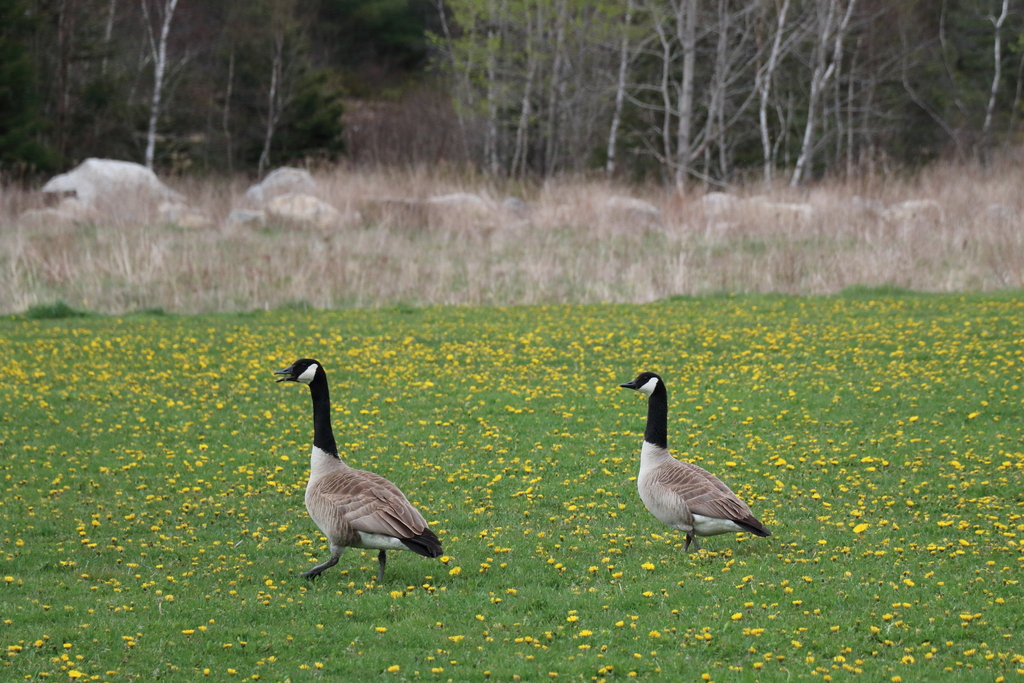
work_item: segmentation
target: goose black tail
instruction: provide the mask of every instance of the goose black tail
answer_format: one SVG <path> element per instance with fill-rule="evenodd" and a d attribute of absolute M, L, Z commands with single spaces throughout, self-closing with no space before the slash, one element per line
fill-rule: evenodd
<path fill-rule="evenodd" d="M 430 558 L 436 558 L 443 554 L 441 543 L 435 533 L 428 528 L 421 534 L 415 537 L 400 539 L 403 544 L 410 550 L 420 555 Z"/>
<path fill-rule="evenodd" d="M 752 517 L 750 517 L 744 520 L 733 520 L 737 525 L 741 527 L 746 531 L 760 537 L 771 537 L 771 532 L 762 525 L 760 521 Z"/>

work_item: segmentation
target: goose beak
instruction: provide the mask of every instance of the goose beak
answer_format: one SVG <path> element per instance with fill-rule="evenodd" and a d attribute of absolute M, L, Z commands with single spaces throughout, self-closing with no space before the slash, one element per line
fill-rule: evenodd
<path fill-rule="evenodd" d="M 275 375 L 286 375 L 283 377 L 277 378 L 276 381 L 277 383 L 288 381 L 296 381 L 296 378 L 293 376 L 292 371 L 293 365 L 286 368 L 274 372 Z"/>
<path fill-rule="evenodd" d="M 619 385 L 621 388 L 625 388 L 634 390 L 638 390 L 636 385 L 635 380 L 630 381 Z"/>

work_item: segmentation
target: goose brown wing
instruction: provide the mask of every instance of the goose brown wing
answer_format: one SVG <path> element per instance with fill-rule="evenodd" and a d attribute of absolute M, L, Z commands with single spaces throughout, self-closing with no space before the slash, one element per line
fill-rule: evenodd
<path fill-rule="evenodd" d="M 676 460 L 678 466 L 664 469 L 666 478 L 671 477 L 672 483 L 665 481 L 666 485 L 674 485 L 684 497 L 691 513 L 708 517 L 738 521 L 754 520 L 751 511 L 722 481 L 699 466 L 683 461 Z"/>
<path fill-rule="evenodd" d="M 394 484 L 377 474 L 359 470 L 349 469 L 330 473 L 317 483 L 318 498 L 333 509 L 335 515 L 341 517 L 350 528 L 361 532 L 379 534 L 405 539 L 419 536 L 427 530 L 426 520 Z"/>

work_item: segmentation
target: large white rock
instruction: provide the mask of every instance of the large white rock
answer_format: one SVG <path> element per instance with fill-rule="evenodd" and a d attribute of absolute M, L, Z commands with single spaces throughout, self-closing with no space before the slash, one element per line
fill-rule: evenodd
<path fill-rule="evenodd" d="M 101 205 L 105 208 L 130 207 L 131 202 L 141 200 L 148 203 L 155 203 L 163 201 L 182 202 L 184 197 L 162 183 L 151 169 L 136 163 L 108 159 L 88 158 L 71 171 L 51 178 L 42 188 L 43 193 L 73 195 L 85 209 L 93 209 Z"/>
<path fill-rule="evenodd" d="M 332 206 L 310 195 L 288 193 L 276 197 L 269 201 L 266 208 L 267 220 L 276 220 L 286 223 L 310 225 L 323 229 L 336 228 L 341 222 L 342 217 L 340 212 Z"/>
<path fill-rule="evenodd" d="M 305 169 L 282 167 L 273 171 L 264 178 L 262 182 L 249 187 L 246 193 L 246 198 L 257 204 L 263 204 L 278 196 L 289 193 L 304 195 L 311 195 L 317 191 L 317 183 L 310 173 Z"/>

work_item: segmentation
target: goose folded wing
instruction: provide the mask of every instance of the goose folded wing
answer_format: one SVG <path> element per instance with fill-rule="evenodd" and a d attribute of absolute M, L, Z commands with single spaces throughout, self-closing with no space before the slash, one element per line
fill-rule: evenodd
<path fill-rule="evenodd" d="M 668 472 L 676 489 L 684 495 L 688 507 L 693 514 L 722 519 L 743 520 L 752 516 L 748 506 L 735 496 L 729 487 L 716 477 L 700 467 L 684 461 L 678 461 L 679 465 Z"/>
<path fill-rule="evenodd" d="M 400 538 L 411 538 L 422 534 L 427 527 L 424 518 L 408 501 L 398 488 L 383 478 L 376 477 L 365 480 L 358 491 L 334 491 L 324 494 L 339 510 L 343 510 L 346 523 L 356 531 L 385 535 Z"/>
<path fill-rule="evenodd" d="M 692 513 L 712 518 L 730 520 L 740 522 L 747 522 L 752 519 L 752 514 L 748 506 L 735 497 L 723 497 L 719 495 L 702 496 L 697 499 L 687 501 Z"/>

